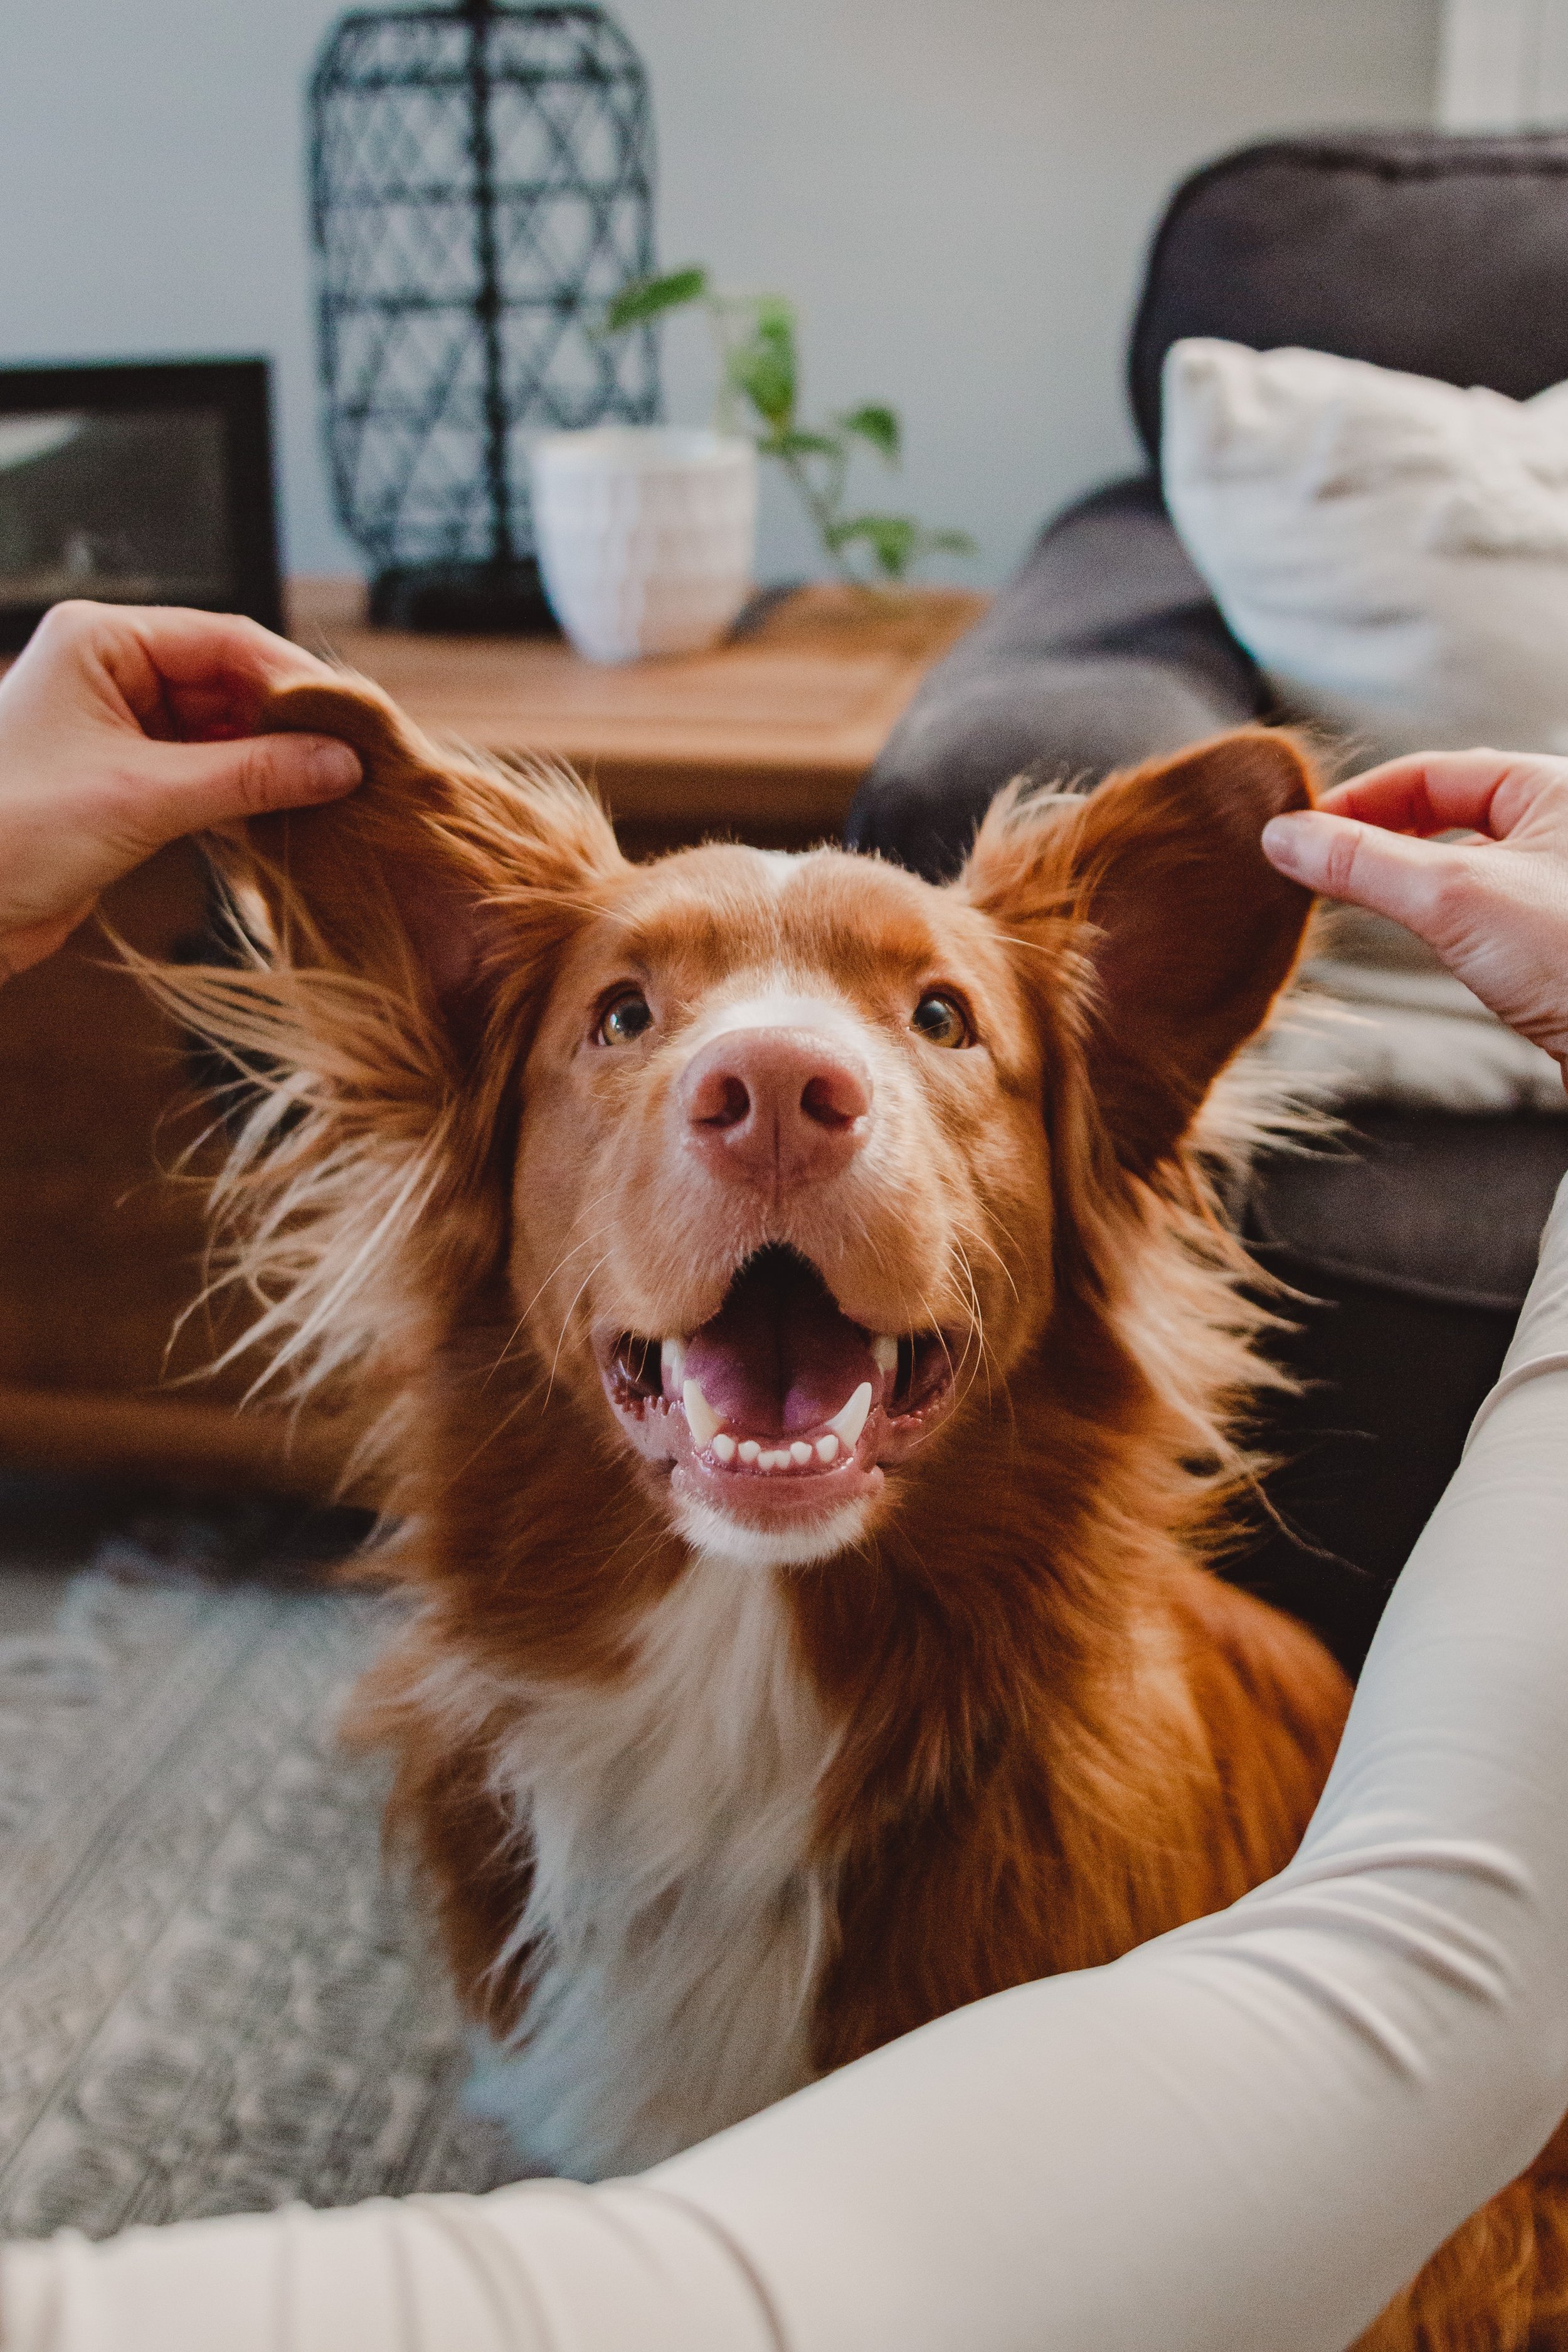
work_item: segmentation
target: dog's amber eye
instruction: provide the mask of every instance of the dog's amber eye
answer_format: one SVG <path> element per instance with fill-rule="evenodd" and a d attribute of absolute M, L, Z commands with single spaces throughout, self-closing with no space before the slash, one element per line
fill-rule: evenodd
<path fill-rule="evenodd" d="M 601 1044 L 613 1046 L 632 1043 L 652 1025 L 653 1014 L 646 997 L 638 991 L 629 991 L 615 1000 L 605 1011 L 600 1021 L 597 1034 Z"/>
<path fill-rule="evenodd" d="M 969 1025 L 961 1008 L 952 998 L 937 992 L 929 992 L 920 1000 L 911 1017 L 911 1026 L 930 1043 L 945 1047 L 959 1047 L 970 1043 Z"/>

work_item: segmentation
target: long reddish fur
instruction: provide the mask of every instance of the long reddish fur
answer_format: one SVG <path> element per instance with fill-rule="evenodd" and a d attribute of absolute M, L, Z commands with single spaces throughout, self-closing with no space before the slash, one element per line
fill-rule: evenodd
<path fill-rule="evenodd" d="M 816 1835 L 837 1874 L 834 1948 L 811 2023 L 815 2063 L 833 2068 L 963 2002 L 1041 1975 L 1095 1964 L 1234 1899 L 1289 1859 L 1323 1782 L 1349 1702 L 1343 1675 L 1310 1634 L 1211 1573 L 1228 1496 L 1249 1466 L 1230 1429 L 1259 1372 L 1245 1258 L 1218 1217 L 1194 1118 L 1204 1091 L 1157 1033 L 1091 1066 L 1085 1001 L 1061 987 L 1085 922 L 1110 923 L 1074 811 L 1054 814 L 1056 850 L 1011 803 L 986 821 L 964 889 L 1026 948 L 1026 985 L 1046 1043 L 1050 1172 L 1033 1230 L 1052 1238 L 1049 1339 L 1008 1372 L 1004 1402 L 968 1421 L 963 1479 L 941 1448 L 904 1467 L 900 1504 L 851 1577 L 801 1572 L 786 1580 L 796 1655 L 846 1733 L 820 1793 Z M 507 1726 L 477 1703 L 461 1734 L 417 1696 L 429 1666 L 460 1664 L 478 1690 L 525 1669 L 595 1680 L 618 1672 L 627 1627 L 683 1573 L 683 1547 L 625 1467 L 598 1398 L 516 1345 L 518 1308 L 504 1276 L 520 1062 L 574 919 L 612 900 L 623 868 L 603 818 L 573 787 L 435 755 L 368 691 L 347 686 L 325 715 L 318 694 L 289 697 L 275 723 L 331 726 L 365 751 L 376 789 L 342 816 L 225 853 L 269 941 L 247 971 L 163 971 L 153 983 L 252 1074 L 259 1056 L 281 1074 L 243 1138 L 222 1198 L 270 1349 L 375 1399 L 390 1503 L 413 1533 L 379 1558 L 422 1602 L 417 1633 L 374 1673 L 360 1704 L 360 1735 L 395 1749 L 395 1819 L 423 1861 L 458 1989 L 473 2015 L 506 2031 L 526 2004 L 524 1964 L 496 1964 L 521 1910 L 528 1866 L 490 1790 L 491 1756 Z M 1532 2172 L 1464 2227 L 1363 2341 L 1371 2352 L 1535 2352 L 1568 2338 L 1568 2160 L 1555 2142 Z M 483 986 L 437 1003 L 420 956 L 432 917 L 465 874 L 505 916 L 501 947 L 478 946 Z M 1260 1019 L 1290 960 L 1239 939 L 1237 966 L 1259 965 L 1253 1003 L 1219 1011 L 1213 1063 Z M 1151 1285 L 1184 1333 L 1179 1365 L 1139 1337 Z M 1193 910 L 1178 863 L 1167 956 L 1182 952 L 1182 921 L 1232 922 L 1225 901 Z M 1121 1091 L 1123 1148 L 1113 1151 L 1096 1086 Z M 454 1052 L 465 1022 L 482 1050 Z"/>

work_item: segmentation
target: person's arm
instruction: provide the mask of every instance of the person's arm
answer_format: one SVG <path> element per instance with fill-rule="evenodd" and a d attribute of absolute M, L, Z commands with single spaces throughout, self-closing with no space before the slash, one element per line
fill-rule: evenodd
<path fill-rule="evenodd" d="M 327 738 L 252 733 L 264 699 L 281 686 L 334 676 L 324 663 L 247 619 L 176 609 L 122 607 L 72 601 L 53 608 L 0 683 L 0 982 L 51 953 L 91 911 L 103 889 L 158 848 L 180 835 L 255 814 L 337 798 L 360 781 L 360 761 L 349 748 Z"/>
<path fill-rule="evenodd" d="M 947 2017 L 635 2181 L 591 2190 L 537 2183 L 491 2194 L 139 2230 L 96 2250 L 68 2237 L 5 2255 L 0 2296 L 5 2352 L 1341 2352 L 1456 2224 L 1527 2165 L 1568 2106 L 1568 1827 L 1562 1715 L 1568 1672 L 1568 1192 L 1563 1195 L 1499 1395 L 1401 1580 L 1373 1646 L 1331 1782 L 1297 1860 L 1237 1906 L 1101 1968 L 1024 1987 Z"/>
<path fill-rule="evenodd" d="M 8 2252 L 0 2270 L 0 2336 L 16 2352 L 1340 2352 L 1458 2222 L 1527 2165 L 1568 2108 L 1568 1765 L 1561 1726 L 1568 1671 L 1568 1187 L 1507 1363 L 1456 1477 L 1404 1573 L 1373 1647 L 1330 1783 L 1296 1860 L 1242 1902 L 1099 1969 L 1021 1988 L 947 2017 L 635 2181 L 584 2191 L 552 2184 L 349 2210 L 183 2224 L 90 2247 L 70 2237 Z M 1405 900 L 1406 919 L 1448 935 L 1470 983 L 1545 1015 L 1568 1011 L 1568 912 L 1552 936 L 1556 878 L 1531 866 L 1568 857 L 1554 831 L 1521 861 L 1456 871 L 1442 845 L 1403 844 L 1394 863 L 1445 860 L 1445 885 Z M 1346 820 L 1333 813 L 1269 849 L 1300 873 Z M 1363 840 L 1352 882 L 1365 904 L 1403 887 Z M 1563 762 L 1507 806 L 1526 817 Z M 1487 957 L 1483 906 L 1496 942 L 1516 936 L 1517 958 Z"/>

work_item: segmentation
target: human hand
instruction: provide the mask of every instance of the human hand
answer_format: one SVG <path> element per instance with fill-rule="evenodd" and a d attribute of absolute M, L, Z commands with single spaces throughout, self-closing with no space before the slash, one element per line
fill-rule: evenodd
<path fill-rule="evenodd" d="M 176 609 L 113 606 L 73 600 L 52 608 L 0 685 L 0 982 L 47 956 L 90 913 L 101 890 L 159 847 L 187 833 L 253 814 L 338 798 L 361 780 L 360 761 L 346 746 L 321 736 L 253 734 L 263 703 L 278 688 L 335 677 L 327 665 L 248 620 Z"/>
<path fill-rule="evenodd" d="M 1262 831 L 1262 846 L 1276 868 L 1323 894 L 1389 916 L 1425 940 L 1452 971 L 1503 1021 L 1558 1059 L 1568 1087 L 1568 758 L 1481 750 L 1425 753 L 1394 759 L 1328 792 L 1317 810 L 1274 818 Z M 1463 827 L 1489 837 L 1474 842 L 1436 842 L 1428 836 Z"/>

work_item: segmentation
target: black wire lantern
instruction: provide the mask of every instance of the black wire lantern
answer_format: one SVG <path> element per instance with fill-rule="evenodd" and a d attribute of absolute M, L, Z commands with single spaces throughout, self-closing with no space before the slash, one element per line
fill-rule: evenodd
<path fill-rule="evenodd" d="M 654 143 L 647 75 L 633 47 L 604 9 L 586 3 L 527 7 L 460 0 L 453 5 L 350 15 L 327 39 L 310 88 L 312 229 L 320 259 L 319 337 L 328 451 L 337 515 L 372 562 L 371 618 L 411 627 L 518 629 L 551 626 L 533 554 L 525 436 L 537 429 L 654 420 L 660 408 L 654 330 L 609 340 L 593 332 L 605 303 L 630 279 L 652 272 Z"/>

